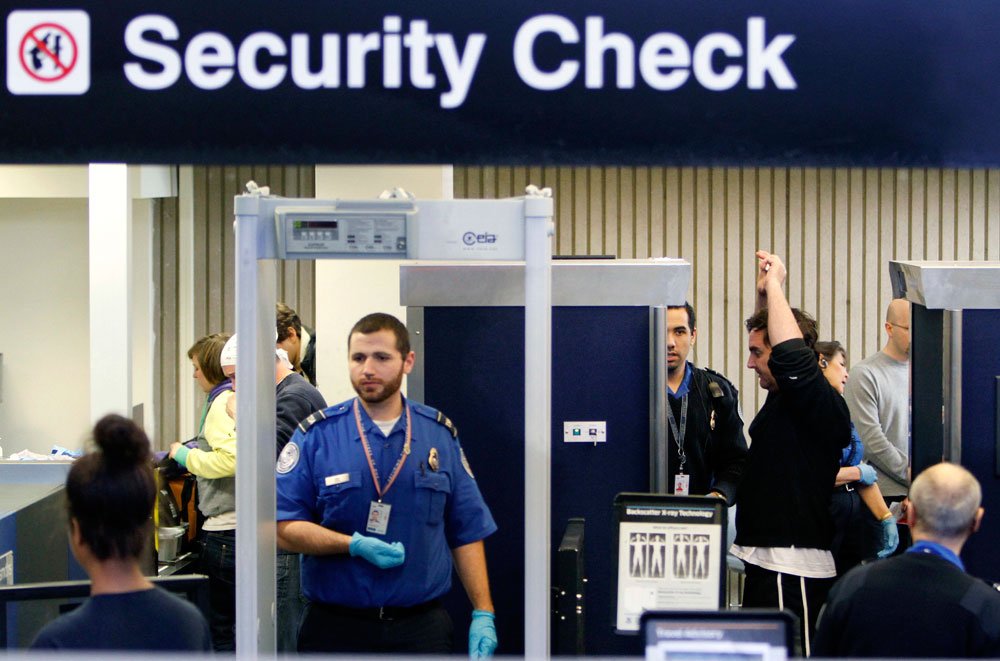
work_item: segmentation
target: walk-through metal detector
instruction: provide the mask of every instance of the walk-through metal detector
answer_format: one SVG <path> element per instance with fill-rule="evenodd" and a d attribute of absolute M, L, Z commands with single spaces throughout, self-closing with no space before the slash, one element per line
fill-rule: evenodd
<path fill-rule="evenodd" d="M 984 508 L 995 512 L 1000 506 L 1000 355 L 997 330 L 1000 326 L 1000 262 L 962 262 L 894 261 L 889 264 L 894 297 L 911 301 L 910 338 L 910 383 L 911 389 L 910 460 L 913 477 L 929 466 L 944 460 L 961 464 L 974 474 L 982 486 Z M 970 573 L 990 581 L 1000 581 L 1000 569 L 996 562 L 996 550 L 1000 545 L 1000 526 L 988 519 L 979 532 L 971 536 L 963 549 L 963 558 Z"/>
<path fill-rule="evenodd" d="M 500 200 L 417 200 L 401 192 L 383 199 L 361 200 L 291 199 L 271 195 L 251 182 L 246 193 L 235 198 L 237 332 L 240 344 L 237 366 L 237 521 L 237 651 L 242 655 L 275 653 L 275 547 L 276 543 L 274 445 L 275 432 L 274 343 L 277 276 L 274 259 L 376 258 L 454 260 L 525 260 L 525 585 L 526 657 L 546 657 L 549 649 L 549 509 L 531 505 L 550 500 L 551 256 L 554 227 L 551 191 L 529 186 L 524 197 Z"/>
<path fill-rule="evenodd" d="M 551 422 L 551 499 L 524 500 L 525 457 L 518 451 L 525 423 L 525 410 L 521 404 L 525 375 L 521 339 L 525 326 L 524 276 L 521 265 L 488 263 L 405 264 L 400 267 L 400 289 L 414 348 L 421 357 L 408 379 L 408 394 L 446 413 L 459 430 L 464 452 L 477 476 L 479 484 L 500 531 L 486 540 L 487 563 L 493 576 L 515 576 L 532 569 L 521 557 L 527 505 L 550 512 L 550 540 L 543 561 L 550 566 L 569 519 L 585 518 L 586 535 L 576 535 L 580 573 L 552 586 L 561 613 L 553 618 L 554 654 L 586 653 L 600 656 L 625 655 L 639 651 L 635 636 L 617 635 L 612 628 L 614 499 L 619 492 L 670 491 L 657 486 L 658 472 L 666 483 L 666 367 L 668 306 L 683 305 L 690 283 L 691 265 L 681 259 L 632 259 L 554 259 L 551 269 L 552 283 Z M 526 593 L 517 582 L 493 580 L 491 587 L 499 636 L 504 654 L 532 654 L 531 627 L 538 624 L 519 616 Z M 444 600 L 461 632 L 465 597 L 457 586 Z M 567 648 L 567 622 L 579 624 L 571 639 Z M 586 591 L 571 588 L 585 582 Z"/>

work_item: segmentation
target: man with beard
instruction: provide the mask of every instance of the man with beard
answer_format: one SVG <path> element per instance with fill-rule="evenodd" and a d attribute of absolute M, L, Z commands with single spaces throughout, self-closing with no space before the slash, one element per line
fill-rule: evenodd
<path fill-rule="evenodd" d="M 303 421 L 279 457 L 277 467 L 277 510 L 279 546 L 303 554 L 302 575 L 303 592 L 310 601 L 299 630 L 298 651 L 449 654 L 452 650 L 452 622 L 437 600 L 450 589 L 453 562 L 474 609 L 469 635 L 469 653 L 472 658 L 492 656 L 497 640 L 482 540 L 497 528 L 482 498 L 451 421 L 434 409 L 408 400 L 399 392 L 403 377 L 412 371 L 415 358 L 405 326 L 393 316 L 376 312 L 357 321 L 348 336 L 349 374 L 358 397 L 314 414 Z"/>

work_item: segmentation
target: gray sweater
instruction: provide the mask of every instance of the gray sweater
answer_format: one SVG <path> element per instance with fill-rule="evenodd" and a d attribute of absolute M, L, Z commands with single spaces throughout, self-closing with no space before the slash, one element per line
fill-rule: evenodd
<path fill-rule="evenodd" d="M 844 393 L 852 419 L 864 445 L 864 459 L 876 469 L 879 487 L 885 496 L 898 496 L 907 494 L 909 482 L 907 472 L 909 464 L 909 378 L 908 363 L 898 361 L 880 351 L 860 362 L 851 369 Z"/>

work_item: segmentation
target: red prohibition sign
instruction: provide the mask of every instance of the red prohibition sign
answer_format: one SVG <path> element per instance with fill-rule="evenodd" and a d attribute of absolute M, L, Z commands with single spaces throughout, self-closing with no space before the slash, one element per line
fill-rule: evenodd
<path fill-rule="evenodd" d="M 54 23 L 42 23 L 28 30 L 21 42 L 19 54 L 22 67 L 32 78 L 42 82 L 55 82 L 67 76 L 73 69 L 77 61 L 78 51 L 76 42 L 71 32 L 62 26 Z M 72 47 L 72 57 L 68 64 L 62 62 L 56 54 L 52 52 L 47 43 L 35 34 L 42 29 L 51 29 L 60 31 L 67 37 Z M 25 60 L 26 46 L 31 40 L 35 47 L 40 50 L 43 55 L 52 60 L 58 72 L 55 76 L 41 76 L 35 73 Z"/>

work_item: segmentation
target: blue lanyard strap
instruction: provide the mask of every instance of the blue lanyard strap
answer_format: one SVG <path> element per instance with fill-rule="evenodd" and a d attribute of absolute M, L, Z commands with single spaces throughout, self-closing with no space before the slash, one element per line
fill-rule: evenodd
<path fill-rule="evenodd" d="M 679 461 L 679 473 L 683 474 L 686 461 L 686 455 L 684 451 L 683 444 L 686 431 L 689 394 L 684 394 L 681 400 L 681 408 L 680 425 L 679 427 L 673 416 L 671 405 L 668 400 L 667 407 L 666 406 L 668 422 L 676 443 Z"/>

